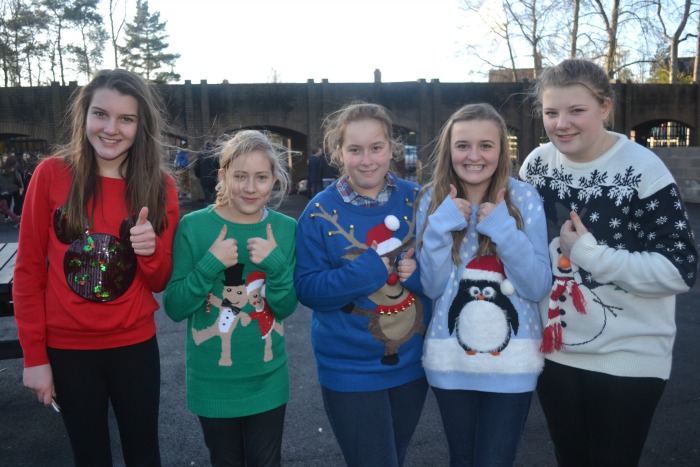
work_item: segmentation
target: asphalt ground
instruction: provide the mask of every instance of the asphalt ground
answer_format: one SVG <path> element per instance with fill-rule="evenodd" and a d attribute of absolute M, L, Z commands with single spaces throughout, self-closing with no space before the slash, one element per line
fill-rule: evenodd
<path fill-rule="evenodd" d="M 674 363 L 672 374 L 655 415 L 640 464 L 646 467 L 669 466 L 700 466 L 700 368 L 697 357 L 700 353 L 700 283 L 688 293 L 678 297 L 677 308 L 678 332 L 674 352 Z M 285 466 L 314 467 L 340 466 L 344 464 L 323 408 L 309 336 L 310 311 L 302 305 L 285 323 L 290 372 L 291 396 L 287 409 L 281 462 Z M 0 360 L 0 466 L 72 466 L 72 455 L 60 415 L 40 405 L 22 385 L 22 359 Z M 184 349 L 184 323 L 173 323 L 161 312 L 157 312 L 157 319 L 162 371 L 160 422 L 161 453 L 164 466 L 209 466 L 208 454 L 196 416 L 187 411 L 185 402 Z M 430 391 L 421 418 L 407 455 L 406 466 L 448 466 L 448 452 L 438 408 Z M 555 466 L 553 449 L 538 400 L 534 398 L 516 462 L 517 466 Z M 297 219 L 307 202 L 302 195 L 291 195 L 279 210 Z M 17 336 L 13 318 L 1 317 L 0 322 L 0 341 Z M 123 466 L 116 423 L 111 419 L 113 451 L 116 466 Z M 0 242 L 16 241 L 17 231 L 12 224 L 0 224 Z M 693 231 L 700 237 L 700 205 L 688 205 Z M 183 213 L 204 206 L 196 201 L 182 204 Z"/>

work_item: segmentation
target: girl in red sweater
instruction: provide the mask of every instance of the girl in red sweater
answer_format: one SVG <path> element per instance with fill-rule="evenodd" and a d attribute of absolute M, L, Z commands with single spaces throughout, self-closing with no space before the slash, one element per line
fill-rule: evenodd
<path fill-rule="evenodd" d="M 154 315 L 159 306 L 152 293 L 164 290 L 172 270 L 171 245 L 179 217 L 176 185 L 161 165 L 163 116 L 155 91 L 138 75 L 122 70 L 104 70 L 76 94 L 70 107 L 71 141 L 37 167 L 25 201 L 14 280 L 15 315 L 24 356 L 24 383 L 44 405 L 58 402 L 77 465 L 112 465 L 107 409 L 111 402 L 117 421 L 126 465 L 161 465 L 157 432 L 159 399 L 160 367 Z"/>

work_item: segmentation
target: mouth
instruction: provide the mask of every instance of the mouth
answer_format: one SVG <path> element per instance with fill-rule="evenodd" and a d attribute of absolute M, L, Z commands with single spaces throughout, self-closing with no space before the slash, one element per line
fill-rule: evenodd
<path fill-rule="evenodd" d="M 104 143 L 107 144 L 116 144 L 121 140 L 108 138 L 103 137 L 98 138 Z"/>
<path fill-rule="evenodd" d="M 464 164 L 463 166 L 466 170 L 471 171 L 479 171 L 484 169 L 485 167 L 485 165 L 470 165 Z"/>
<path fill-rule="evenodd" d="M 573 139 L 577 134 L 575 133 L 571 134 L 557 134 L 556 137 L 560 140 L 564 140 L 564 141 Z"/>

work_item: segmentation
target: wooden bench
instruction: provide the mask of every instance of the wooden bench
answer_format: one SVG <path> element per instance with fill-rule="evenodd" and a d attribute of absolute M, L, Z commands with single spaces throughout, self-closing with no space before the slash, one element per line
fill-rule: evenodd
<path fill-rule="evenodd" d="M 0 243 L 0 317 L 11 317 L 8 319 L 13 319 L 14 309 L 12 294 L 12 288 L 17 249 L 18 243 Z M 5 339 L 0 341 L 0 359 L 22 358 L 22 352 L 18 339 Z"/>

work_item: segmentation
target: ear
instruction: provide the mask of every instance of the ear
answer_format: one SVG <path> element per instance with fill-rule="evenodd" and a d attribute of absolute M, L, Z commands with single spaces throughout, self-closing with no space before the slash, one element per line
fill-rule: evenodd
<path fill-rule="evenodd" d="M 225 175 L 225 170 L 221 168 L 218 171 L 218 178 L 219 180 L 223 180 Z"/>

